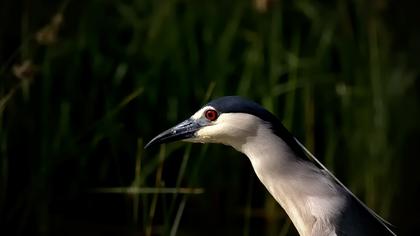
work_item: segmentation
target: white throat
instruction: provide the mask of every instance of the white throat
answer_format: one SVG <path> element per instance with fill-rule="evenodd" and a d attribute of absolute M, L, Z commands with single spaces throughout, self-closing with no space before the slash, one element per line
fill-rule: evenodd
<path fill-rule="evenodd" d="M 269 124 L 258 117 L 266 117 L 267 113 L 258 109 L 254 111 L 263 115 L 253 115 L 248 113 L 230 112 L 221 112 L 216 119 L 207 119 L 206 110 L 215 108 L 211 106 L 205 106 L 190 118 L 203 125 L 200 129 L 195 132 L 194 136 L 184 141 L 208 143 L 220 143 L 231 146 L 243 153 L 249 158 L 256 174 L 260 180 L 279 204 L 283 207 L 301 236 L 332 236 L 337 235 L 336 230 L 342 230 L 343 217 L 347 212 L 347 207 L 351 205 L 353 201 L 366 209 L 366 213 L 377 219 L 379 223 L 393 235 L 395 235 L 387 226 L 385 221 L 377 215 L 360 201 L 295 139 L 297 143 L 321 168 L 316 167 L 313 163 L 298 156 L 283 139 L 274 133 Z M 347 219 L 345 227 L 353 227 L 354 222 Z M 368 228 L 350 232 L 371 232 Z M 269 114 L 267 120 L 272 119 Z M 362 219 L 359 223 L 364 224 Z"/>
<path fill-rule="evenodd" d="M 301 236 L 314 235 L 335 235 L 334 221 L 345 205 L 347 195 L 341 186 L 337 185 L 331 177 L 312 163 L 304 160 L 297 156 L 281 138 L 274 134 L 268 123 L 255 116 L 244 113 L 221 114 L 215 122 L 197 131 L 195 138 L 188 140 L 194 142 L 211 142 L 229 145 L 248 156 L 256 174 L 260 180 L 279 204 L 283 207 Z M 199 110 L 192 118 L 197 118 L 201 115 Z"/>
<path fill-rule="evenodd" d="M 319 169 L 310 162 L 302 160 L 295 155 L 284 141 L 272 132 L 268 125 L 260 121 L 254 136 L 248 136 L 243 144 L 239 145 L 231 145 L 238 150 L 242 152 L 248 156 L 257 175 L 260 180 L 279 204 L 283 207 L 297 229 L 300 235 L 313 235 L 314 232 L 322 232 L 322 235 L 335 235 L 335 229 L 331 227 L 331 219 L 336 219 L 336 215 L 344 205 L 346 200 L 342 193 L 342 189 L 337 185 L 326 175 Z"/>

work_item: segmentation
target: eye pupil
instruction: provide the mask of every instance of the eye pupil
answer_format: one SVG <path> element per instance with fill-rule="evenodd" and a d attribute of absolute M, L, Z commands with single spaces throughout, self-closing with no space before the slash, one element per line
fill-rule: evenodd
<path fill-rule="evenodd" d="M 213 121 L 215 121 L 217 119 L 218 115 L 216 111 L 214 110 L 208 110 L 205 112 L 205 116 L 208 120 Z"/>

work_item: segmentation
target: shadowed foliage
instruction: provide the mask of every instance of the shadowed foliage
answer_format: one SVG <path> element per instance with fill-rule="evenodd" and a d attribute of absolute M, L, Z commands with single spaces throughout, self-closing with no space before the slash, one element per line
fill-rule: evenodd
<path fill-rule="evenodd" d="M 247 159 L 230 148 L 217 145 L 195 145 L 176 143 L 144 151 L 143 146 L 153 136 L 183 120 L 212 98 L 229 95 L 239 95 L 252 99 L 266 107 L 358 196 L 370 207 L 394 224 L 401 235 L 417 232 L 419 183 L 417 146 L 419 131 L 419 62 L 418 4 L 413 1 L 380 0 L 294 1 L 268 0 L 201 1 L 181 0 L 67 1 L 0 1 L 0 235 L 297 235 L 286 215 L 257 180 Z"/>

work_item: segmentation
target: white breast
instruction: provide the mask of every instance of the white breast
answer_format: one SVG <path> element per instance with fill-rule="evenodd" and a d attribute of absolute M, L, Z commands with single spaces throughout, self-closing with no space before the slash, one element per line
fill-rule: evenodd
<path fill-rule="evenodd" d="M 295 157 L 294 154 L 283 140 L 272 133 L 270 129 L 261 122 L 254 136 L 248 136 L 246 142 L 235 148 L 244 153 L 248 156 L 258 177 L 275 199 L 284 209 L 301 235 L 335 235 L 335 220 L 345 204 L 346 199 L 341 188 L 336 183 L 310 162 L 303 161 L 299 158 Z"/>

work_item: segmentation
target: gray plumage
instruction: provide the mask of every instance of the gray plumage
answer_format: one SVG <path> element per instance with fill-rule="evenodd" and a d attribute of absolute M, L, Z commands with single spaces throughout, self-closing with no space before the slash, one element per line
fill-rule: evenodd
<path fill-rule="evenodd" d="M 206 143 L 219 143 L 231 146 L 248 157 L 259 179 L 279 204 L 283 207 L 301 236 L 321 236 L 346 235 L 350 236 L 379 235 L 395 235 L 388 227 L 388 223 L 366 206 L 355 196 L 311 154 L 306 149 L 300 142 L 289 133 L 275 116 L 256 103 L 236 96 L 228 96 L 211 101 L 187 120 L 155 137 L 146 146 L 179 140 Z"/>

